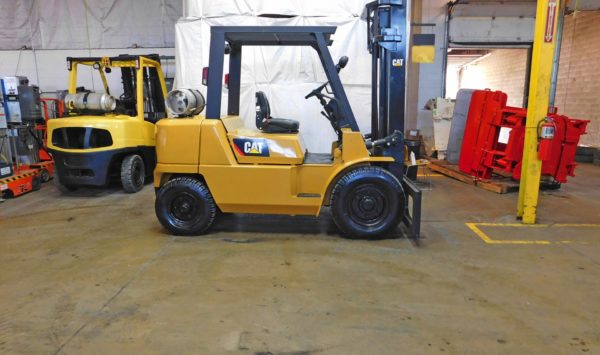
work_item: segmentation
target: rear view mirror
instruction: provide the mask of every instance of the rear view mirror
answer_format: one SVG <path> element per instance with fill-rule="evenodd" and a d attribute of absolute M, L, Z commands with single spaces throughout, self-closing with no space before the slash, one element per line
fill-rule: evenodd
<path fill-rule="evenodd" d="M 342 56 L 339 60 L 338 65 L 337 63 L 336 68 L 337 72 L 338 72 L 348 64 L 349 58 L 346 56 Z"/>

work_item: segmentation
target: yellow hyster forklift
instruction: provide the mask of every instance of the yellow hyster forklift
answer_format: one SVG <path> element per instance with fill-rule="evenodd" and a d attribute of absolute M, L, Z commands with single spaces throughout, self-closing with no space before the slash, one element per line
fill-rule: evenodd
<path fill-rule="evenodd" d="M 55 182 L 62 191 L 73 190 L 80 186 L 106 186 L 112 178 L 120 178 L 124 191 L 133 193 L 141 190 L 147 177 L 151 177 L 156 164 L 155 145 L 155 123 L 166 116 L 164 99 L 167 93 L 159 56 L 153 55 L 122 55 L 114 57 L 103 57 L 67 58 L 68 68 L 70 72 L 68 93 L 65 98 L 65 106 L 69 113 L 66 117 L 48 120 L 48 148 L 55 161 Z M 104 93 L 91 92 L 77 87 L 78 65 L 90 66 L 100 75 L 104 88 Z M 120 69 L 123 92 L 117 99 L 111 95 L 106 74 L 110 74 L 113 69 Z"/>
<path fill-rule="evenodd" d="M 378 65 L 373 71 L 374 89 L 373 132 L 365 137 L 360 132 L 338 74 L 349 60 L 343 56 L 335 66 L 328 49 L 335 27 L 211 27 L 209 68 L 203 71 L 207 76 L 207 110 L 205 116 L 193 115 L 204 107 L 190 107 L 192 102 L 203 104 L 203 99 L 191 94 L 192 90 L 177 90 L 168 95 L 167 106 L 174 115 L 192 117 L 161 120 L 157 125 L 157 166 L 153 177 L 157 193 L 155 206 L 157 217 L 165 228 L 175 235 L 194 235 L 206 232 L 220 212 L 301 215 L 319 215 L 322 206 L 330 206 L 334 221 L 344 235 L 355 237 L 373 237 L 388 233 L 404 220 L 415 238 L 419 238 L 421 192 L 404 174 L 403 104 L 405 69 L 403 63 L 406 51 L 399 43 L 405 36 L 370 36 L 370 48 Z M 256 129 L 245 128 L 239 116 L 239 105 L 242 50 L 244 46 L 311 46 L 318 53 L 328 81 L 306 95 L 306 99 L 317 98 L 323 106 L 323 113 L 337 135 L 328 154 L 307 153 L 299 136 L 299 122 L 292 119 L 276 118 L 271 115 L 268 99 L 263 92 L 256 92 Z M 229 53 L 228 96 L 228 115 L 221 118 L 221 99 L 225 53 Z M 383 17 L 373 18 L 374 8 L 369 17 L 370 31 L 384 31 Z"/>

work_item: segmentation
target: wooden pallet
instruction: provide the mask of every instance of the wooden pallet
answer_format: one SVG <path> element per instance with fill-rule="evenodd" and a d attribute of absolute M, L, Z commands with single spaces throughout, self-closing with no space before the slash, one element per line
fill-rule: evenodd
<path fill-rule="evenodd" d="M 431 164 L 428 166 L 431 170 L 471 185 L 500 194 L 515 192 L 519 190 L 519 182 L 514 181 L 508 176 L 503 176 L 495 173 L 491 180 L 483 180 L 472 176 L 460 171 L 457 165 L 451 164 L 444 160 L 431 160 Z"/>

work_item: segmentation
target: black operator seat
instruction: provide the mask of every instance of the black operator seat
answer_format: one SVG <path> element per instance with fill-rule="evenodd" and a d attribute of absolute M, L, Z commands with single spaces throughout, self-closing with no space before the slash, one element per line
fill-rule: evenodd
<path fill-rule="evenodd" d="M 297 133 L 299 128 L 299 122 L 296 120 L 280 118 L 272 118 L 270 115 L 270 106 L 267 98 L 264 92 L 260 91 L 255 93 L 256 101 L 256 125 L 258 129 L 266 133 Z"/>

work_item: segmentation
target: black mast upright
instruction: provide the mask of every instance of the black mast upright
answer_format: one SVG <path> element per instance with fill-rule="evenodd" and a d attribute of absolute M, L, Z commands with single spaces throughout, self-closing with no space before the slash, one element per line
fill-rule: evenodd
<path fill-rule="evenodd" d="M 408 38 L 407 27 L 407 12 L 408 0 L 380 0 L 371 2 L 367 6 L 368 44 L 369 51 L 372 55 L 372 139 L 376 140 L 388 136 L 395 131 L 404 132 L 405 110 L 405 92 Z"/>

